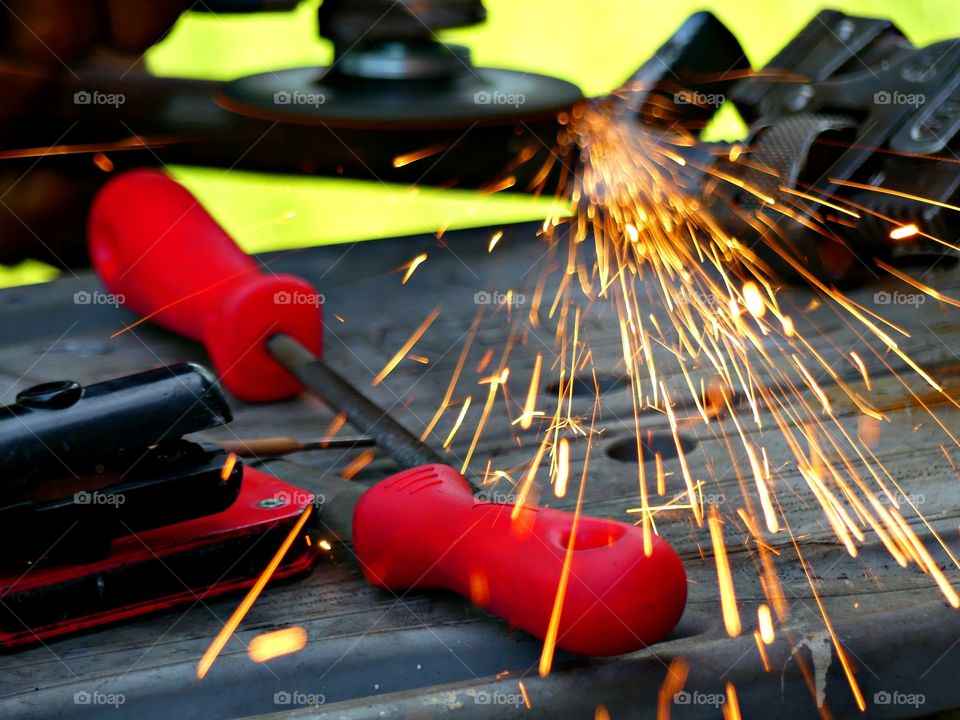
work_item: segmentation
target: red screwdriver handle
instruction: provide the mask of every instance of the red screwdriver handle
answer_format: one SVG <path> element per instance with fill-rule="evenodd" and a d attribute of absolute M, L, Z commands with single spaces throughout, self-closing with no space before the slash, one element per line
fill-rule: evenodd
<path fill-rule="evenodd" d="M 299 382 L 269 355 L 264 344 L 273 334 L 284 333 L 292 336 L 319 356 L 322 349 L 321 297 L 310 283 L 296 276 L 272 274 L 243 252 L 189 191 L 164 173 L 155 170 L 135 170 L 118 175 L 103 187 L 94 202 L 88 224 L 89 246 L 93 264 L 105 286 L 132 310 L 181 335 L 203 342 L 226 388 L 241 399 L 254 402 L 280 400 L 296 395 L 303 389 Z"/>
<path fill-rule="evenodd" d="M 463 477 L 445 465 L 426 465 L 392 476 L 362 494 L 353 514 L 354 547 L 369 582 L 396 592 L 417 589 L 443 588 L 454 591 L 540 640 L 546 637 L 575 517 L 569 512 L 539 508 L 522 508 L 516 520 L 511 519 L 512 504 L 479 502 Z M 557 648 L 584 655 L 613 655 L 636 651 L 664 638 L 680 620 L 686 600 L 686 577 L 680 558 L 666 541 L 654 535 L 651 555 L 645 556 L 642 530 L 628 524 L 581 515 L 578 523 L 556 641 Z"/>

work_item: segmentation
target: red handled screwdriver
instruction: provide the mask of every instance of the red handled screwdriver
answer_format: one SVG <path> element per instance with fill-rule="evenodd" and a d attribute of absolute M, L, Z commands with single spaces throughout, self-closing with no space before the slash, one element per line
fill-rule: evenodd
<path fill-rule="evenodd" d="M 323 324 L 316 288 L 299 276 L 270 274 L 244 253 L 186 189 L 158 170 L 138 170 L 118 175 L 101 190 L 93 205 L 88 228 L 91 259 L 105 285 L 132 310 L 166 328 L 204 344 L 227 389 L 247 402 L 285 400 L 309 388 L 408 469 L 374 485 L 351 504 L 353 547 L 369 582 L 396 592 L 443 587 L 469 598 L 486 610 L 540 639 L 546 638 L 569 544 L 572 550 L 555 646 L 584 655 L 612 655 L 638 650 L 665 637 L 680 619 L 686 600 L 686 576 L 678 556 L 666 541 L 656 536 L 646 555 L 642 530 L 632 525 L 593 517 L 580 517 L 573 540 L 574 514 L 535 506 L 524 508 L 518 522 L 511 519 L 511 504 L 479 502 L 469 481 L 320 360 Z"/>

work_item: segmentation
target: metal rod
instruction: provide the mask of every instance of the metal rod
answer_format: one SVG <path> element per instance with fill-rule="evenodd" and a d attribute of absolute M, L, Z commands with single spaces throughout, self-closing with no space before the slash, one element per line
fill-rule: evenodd
<path fill-rule="evenodd" d="M 296 339 L 284 334 L 278 334 L 268 339 L 267 346 L 271 355 L 313 392 L 334 409 L 345 414 L 349 420 L 357 429 L 373 438 L 381 449 L 405 468 L 428 464 L 445 464 L 440 456 L 398 423 L 387 413 L 365 397 L 344 378 L 316 357 Z"/>
<path fill-rule="evenodd" d="M 222 441 L 216 443 L 225 451 L 234 453 L 240 457 L 256 458 L 271 457 L 276 457 L 299 452 L 321 450 L 339 450 L 373 446 L 377 443 L 374 438 L 366 436 L 344 436 L 321 440 L 302 441 L 289 437 L 248 438 Z"/>

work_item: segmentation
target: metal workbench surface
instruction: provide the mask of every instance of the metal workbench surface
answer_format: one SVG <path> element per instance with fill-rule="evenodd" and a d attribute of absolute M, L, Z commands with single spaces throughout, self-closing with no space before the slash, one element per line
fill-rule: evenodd
<path fill-rule="evenodd" d="M 765 601 L 755 567 L 755 555 L 732 521 L 727 523 L 727 543 L 745 630 L 735 639 L 723 632 L 712 549 L 686 511 L 659 511 L 656 528 L 682 554 L 689 576 L 689 601 L 679 628 L 665 642 L 627 657 L 595 660 L 559 655 L 550 677 L 537 677 L 540 644 L 451 594 L 416 592 L 399 597 L 367 585 L 347 548 L 326 556 L 308 578 L 267 589 L 206 678 L 196 679 L 196 662 L 237 603 L 237 598 L 218 599 L 0 657 L 0 717 L 216 718 L 285 713 L 306 717 L 592 717 L 601 703 L 613 718 L 656 717 L 660 688 L 671 660 L 684 656 L 690 664 L 686 699 L 669 701 L 673 717 L 718 717 L 727 682 L 735 684 L 744 717 L 816 717 L 818 700 L 834 718 L 859 715 L 806 576 L 790 549 L 790 537 L 779 536 L 777 567 L 788 599 L 790 632 L 779 630 L 763 661 L 753 637 L 757 604 Z M 510 226 L 492 254 L 489 229 L 300 250 L 270 257 L 273 270 L 299 273 L 317 284 L 325 298 L 327 362 L 419 435 L 440 403 L 482 298 L 476 292 L 528 291 L 554 259 L 530 225 Z M 843 550 L 799 477 L 786 471 L 779 498 L 839 637 L 849 653 L 871 717 L 912 717 L 960 706 L 960 685 L 955 679 L 960 643 L 960 614 L 944 602 L 929 574 L 896 566 L 875 535 L 868 534 L 856 559 Z M 34 383 L 67 378 L 88 383 L 184 359 L 205 362 L 203 349 L 147 324 L 111 339 L 133 317 L 121 308 L 75 302 L 75 293 L 101 289 L 91 274 L 81 274 L 44 285 L 0 291 L 0 403 L 12 402 L 17 391 Z M 929 527 L 912 513 L 906 517 L 952 582 L 960 576 L 946 551 L 929 538 L 934 528 L 956 554 L 960 497 L 955 448 L 942 448 L 945 435 L 888 368 L 863 354 L 874 384 L 871 396 L 887 416 L 873 451 L 922 509 Z M 630 387 L 614 381 L 606 389 L 586 485 L 584 511 L 629 522 L 638 500 L 636 466 L 610 452 L 619 440 L 634 437 Z M 537 352 L 549 369 L 557 352 L 546 308 L 537 328 L 522 317 L 530 308 L 489 307 L 468 357 L 458 397 L 476 392 L 476 366 L 489 349 L 498 352 L 518 321 L 524 334 L 510 355 L 510 391 L 524 394 Z M 910 331 L 897 341 L 949 391 L 960 386 L 960 309 L 928 300 L 923 306 L 889 305 L 883 314 Z M 305 396 L 292 402 L 255 406 L 234 402 L 235 422 L 203 437 L 320 436 L 335 416 L 323 403 Z M 686 430 L 692 474 L 717 479 L 711 490 L 725 517 L 735 518 L 740 490 L 723 442 L 734 428 L 722 417 L 708 428 Z M 781 305 L 793 308 L 798 328 L 812 328 L 817 347 L 843 353 L 866 342 L 828 306 L 812 307 L 807 290 L 782 290 Z M 532 434 L 518 441 L 508 413 L 499 409 L 482 437 L 471 467 L 523 467 L 536 447 Z M 596 368 L 616 378 L 623 368 L 618 326 L 611 309 L 595 302 L 584 321 Z M 308 630 L 309 644 L 300 652 L 262 664 L 250 661 L 245 646 L 257 633 L 296 624 Z M 345 466 L 356 453 L 316 452 L 269 465 L 278 475 L 308 487 Z M 370 381 L 434 308 L 442 313 L 415 347 L 428 363 L 405 361 L 376 388 Z M 855 433 L 859 414 L 845 396 L 819 377 L 840 421 Z M 943 292 L 960 298 L 960 271 L 942 267 L 924 279 Z M 396 471 L 392 461 L 379 457 L 354 479 L 370 483 Z M 668 418 L 652 411 L 642 416 L 644 430 L 669 438 Z M 396 269 L 423 251 L 430 256 L 404 286 Z M 450 449 L 451 463 L 458 467 L 473 433 L 459 432 Z M 545 370 L 538 405 L 549 410 L 557 399 L 546 387 L 557 379 Z M 429 442 L 438 449 L 457 416 L 447 412 Z M 934 411 L 946 427 L 956 429 L 957 408 L 942 402 Z M 576 493 L 558 500 L 545 488 L 541 503 L 572 509 Z M 851 290 L 851 297 L 869 305 L 879 287 Z M 767 434 L 765 442 L 772 466 L 780 464 L 777 442 Z M 574 467 L 584 455 L 586 439 L 571 442 Z M 578 411 L 589 415 L 593 396 L 575 396 Z M 529 708 L 517 688 L 523 679 Z"/>

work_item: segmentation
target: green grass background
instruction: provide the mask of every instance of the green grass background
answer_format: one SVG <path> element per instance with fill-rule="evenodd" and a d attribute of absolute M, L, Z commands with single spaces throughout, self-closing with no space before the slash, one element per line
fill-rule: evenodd
<path fill-rule="evenodd" d="M 712 10 L 736 32 L 754 66 L 761 66 L 822 8 L 836 8 L 852 14 L 892 18 L 917 45 L 960 36 L 960 4 L 955 0 L 836 0 L 822 5 L 795 0 L 725 0 L 718 2 L 631 0 L 485 0 L 489 20 L 482 26 L 445 33 L 444 38 L 470 46 L 476 64 L 514 68 L 562 77 L 578 84 L 588 94 L 602 94 L 615 87 L 656 50 L 690 13 L 703 8 Z M 465 191 L 394 186 L 349 180 L 258 175 L 225 170 L 176 167 L 171 170 L 202 200 L 249 252 L 343 242 L 436 230 L 443 225 L 460 228 L 543 218 L 549 212 L 550 202 L 507 193 L 485 196 Z M 147 54 L 148 67 L 157 74 L 227 79 L 265 70 L 330 62 L 333 50 L 316 36 L 316 0 L 291 13 L 235 16 L 185 15 L 166 39 Z M 45 281 L 57 273 L 35 262 L 15 268 L 0 268 L 0 286 Z M 735 121 L 729 119 L 714 130 L 721 135 L 738 132 Z"/>

